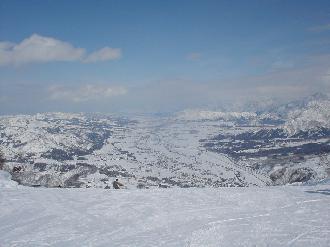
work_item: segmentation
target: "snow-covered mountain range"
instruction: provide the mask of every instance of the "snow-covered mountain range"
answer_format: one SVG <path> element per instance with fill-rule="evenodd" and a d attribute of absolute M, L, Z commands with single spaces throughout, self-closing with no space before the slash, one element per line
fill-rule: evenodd
<path fill-rule="evenodd" d="M 326 95 L 317 94 L 310 97 L 297 101 L 262 110 L 237 112 L 208 110 L 188 110 L 168 116 L 156 115 L 142 115 L 125 117 L 113 115 L 95 114 L 46 113 L 33 115 L 0 116 L 0 144 L 6 160 L 4 169 L 12 173 L 13 179 L 24 185 L 55 187 L 93 187 L 110 188 L 113 180 L 118 176 L 128 188 L 183 187 L 259 186 L 321 180 L 328 177 L 330 173 L 330 106 L 330 99 Z"/>

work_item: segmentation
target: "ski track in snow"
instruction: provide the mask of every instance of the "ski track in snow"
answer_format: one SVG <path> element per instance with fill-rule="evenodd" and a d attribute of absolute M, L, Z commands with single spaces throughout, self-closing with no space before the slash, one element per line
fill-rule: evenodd
<path fill-rule="evenodd" d="M 290 186 L 261 188 L 253 187 L 248 188 L 188 189 L 120 190 L 80 189 L 8 188 L 0 188 L 0 246 L 110 246 L 176 246 L 180 247 L 245 246 L 329 246 L 330 240 L 330 196 L 316 191 L 329 191 L 329 185 L 306 186 Z"/>

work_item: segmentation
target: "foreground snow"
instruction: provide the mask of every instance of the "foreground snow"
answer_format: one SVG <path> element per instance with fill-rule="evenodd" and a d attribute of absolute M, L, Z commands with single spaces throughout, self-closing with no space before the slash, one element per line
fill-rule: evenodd
<path fill-rule="evenodd" d="M 1 170 L 0 171 L 0 189 L 5 188 L 14 188 L 18 187 L 18 183 L 12 180 L 11 181 L 11 176 L 8 172 Z"/>
<path fill-rule="evenodd" d="M 118 191 L 98 189 L 62 189 L 26 188 L 22 187 L 14 188 L 0 188 L 0 246 L 137 246 L 275 246 L 329 246 L 330 240 L 330 185 L 319 185 L 304 187 L 296 186 L 257 188 L 183 189 L 147 190 L 122 190 Z"/>

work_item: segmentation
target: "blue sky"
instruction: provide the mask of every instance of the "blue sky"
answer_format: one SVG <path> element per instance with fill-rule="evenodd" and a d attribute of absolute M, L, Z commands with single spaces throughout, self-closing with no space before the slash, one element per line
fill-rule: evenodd
<path fill-rule="evenodd" d="M 223 102 L 251 100 L 257 98 L 273 97 L 285 100 L 310 94 L 319 91 L 329 91 L 330 84 L 330 1 L 281 1 L 277 0 L 261 1 L 96 1 L 12 1 L 0 0 L 0 114 L 31 113 L 49 111 L 118 112 L 143 112 L 174 111 L 189 108 L 198 108 L 219 107 Z"/>

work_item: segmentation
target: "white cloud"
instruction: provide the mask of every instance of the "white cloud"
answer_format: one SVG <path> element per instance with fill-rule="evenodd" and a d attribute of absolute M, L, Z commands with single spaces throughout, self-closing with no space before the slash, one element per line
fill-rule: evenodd
<path fill-rule="evenodd" d="M 5 41 L 0 43 L 0 66 L 9 65 L 18 65 L 30 63 L 40 63 L 56 61 L 77 61 L 92 62 L 119 59 L 121 55 L 121 50 L 118 48 L 105 47 L 88 55 L 87 56 L 84 48 L 78 48 L 69 43 L 50 37 L 46 37 L 36 34 L 34 34 L 25 39 L 20 43 L 17 44 Z"/>
<path fill-rule="evenodd" d="M 92 85 L 88 84 L 82 86 L 78 88 L 70 88 L 62 86 L 53 86 L 49 88 L 50 99 L 55 100 L 64 100 L 73 102 L 77 103 L 81 102 L 92 101 L 107 99 L 117 96 L 125 95 L 127 92 L 126 88 L 119 86 L 110 86 Z"/>
<path fill-rule="evenodd" d="M 26 63 L 37 62 L 64 61 L 71 61 L 80 60 L 84 56 L 85 50 L 81 48 L 77 48 L 73 47 L 70 43 L 65 42 L 49 37 L 45 37 L 35 34 L 34 34 L 28 38 L 24 39 L 21 43 L 17 44 L 6 42 L 0 42 L 0 65 L 17 65 Z"/>
<path fill-rule="evenodd" d="M 84 62 L 90 63 L 94 62 L 112 60 L 119 59 L 121 56 L 121 49 L 117 48 L 103 47 L 105 48 L 103 48 L 88 55 L 84 60 Z"/>

